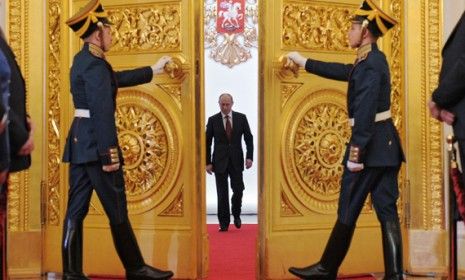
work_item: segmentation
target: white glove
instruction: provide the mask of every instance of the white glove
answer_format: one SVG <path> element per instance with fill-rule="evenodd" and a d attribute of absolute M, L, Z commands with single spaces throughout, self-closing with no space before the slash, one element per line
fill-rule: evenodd
<path fill-rule="evenodd" d="M 363 163 L 356 163 L 351 161 L 347 161 L 347 163 L 346 165 L 348 169 L 352 172 L 356 172 L 360 171 L 364 169 L 364 167 Z"/>
<path fill-rule="evenodd" d="M 292 60 L 294 62 L 300 66 L 304 68 L 307 61 L 307 58 L 304 57 L 299 53 L 295 51 L 287 54 L 288 59 Z"/>
<path fill-rule="evenodd" d="M 163 56 L 153 65 L 151 67 L 153 71 L 153 74 L 159 74 L 163 72 L 164 70 L 164 68 L 167 63 L 172 61 L 172 58 L 169 56 Z"/>

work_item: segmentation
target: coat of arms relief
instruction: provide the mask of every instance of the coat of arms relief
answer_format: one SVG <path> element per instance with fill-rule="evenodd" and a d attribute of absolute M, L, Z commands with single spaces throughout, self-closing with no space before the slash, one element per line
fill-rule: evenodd
<path fill-rule="evenodd" d="M 251 58 L 250 48 L 258 48 L 258 0 L 205 0 L 205 49 L 211 49 L 210 56 L 214 60 L 231 68 L 234 66 L 244 62 Z"/>

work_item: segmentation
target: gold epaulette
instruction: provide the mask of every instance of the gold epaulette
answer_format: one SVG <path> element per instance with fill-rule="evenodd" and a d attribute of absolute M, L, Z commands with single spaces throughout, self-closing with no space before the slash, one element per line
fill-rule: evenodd
<path fill-rule="evenodd" d="M 361 47 L 357 50 L 357 62 L 359 62 L 365 60 L 368 56 L 368 55 L 372 50 L 372 46 L 371 44 L 367 44 Z"/>
<path fill-rule="evenodd" d="M 105 59 L 104 51 L 99 47 L 93 44 L 89 43 L 89 52 L 93 55 L 100 58 Z"/>

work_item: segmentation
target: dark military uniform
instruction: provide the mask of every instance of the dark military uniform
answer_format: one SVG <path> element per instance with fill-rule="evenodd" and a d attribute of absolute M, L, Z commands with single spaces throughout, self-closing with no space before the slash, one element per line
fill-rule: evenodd
<path fill-rule="evenodd" d="M 111 224 L 120 224 L 127 221 L 127 213 L 123 174 L 121 168 L 117 171 L 108 173 L 102 170 L 102 165 L 107 165 L 122 162 L 121 153 L 118 144 L 115 116 L 117 88 L 137 85 L 151 81 L 153 76 L 152 68 L 148 67 L 114 73 L 110 64 L 104 59 L 102 51 L 94 45 L 86 43 L 81 51 L 75 56 L 71 70 L 71 90 L 74 106 L 77 110 L 68 135 L 63 158 L 63 162 L 70 162 L 70 186 L 66 219 L 76 221 L 82 221 L 86 215 L 88 210 L 90 197 L 94 188 L 109 218 Z"/>
<path fill-rule="evenodd" d="M 397 131 L 393 123 L 390 110 L 391 104 L 391 91 L 389 67 L 385 56 L 378 48 L 375 42 L 359 47 L 356 60 L 354 64 L 331 63 L 308 59 L 305 65 L 306 71 L 327 78 L 342 81 L 348 81 L 347 101 L 349 120 L 352 129 L 352 133 L 343 159 L 344 169 L 341 186 L 338 209 L 338 217 L 320 262 L 304 268 L 289 268 L 290 272 L 304 279 L 335 279 L 339 268 L 349 248 L 357 220 L 368 195 L 371 194 L 373 205 L 382 228 L 385 271 L 385 279 L 402 279 L 402 247 L 399 221 L 396 204 L 399 195 L 397 178 L 404 156 Z M 355 14 L 354 22 L 360 24 L 368 29 L 375 38 L 381 36 L 395 24 L 395 20 L 386 15 L 370 0 L 366 0 L 361 7 Z M 348 165 L 357 165 L 364 168 L 360 171 L 350 171 Z"/>
<path fill-rule="evenodd" d="M 150 82 L 153 77 L 153 71 L 150 66 L 118 72 L 114 72 L 111 66 L 105 59 L 103 49 L 91 43 L 85 43 L 81 51 L 75 55 L 70 73 L 71 87 L 71 92 L 75 109 L 75 116 L 68 134 L 64 153 L 63 162 L 70 162 L 69 175 L 70 188 L 68 194 L 68 202 L 63 231 L 62 253 L 63 257 L 63 279 L 89 279 L 82 273 L 82 239 L 83 221 L 88 212 L 92 192 L 95 191 L 109 219 L 113 240 L 118 254 L 125 268 L 127 279 L 168 279 L 174 274 L 169 271 L 162 271 L 145 264 L 128 217 L 127 204 L 122 166 L 123 160 L 117 137 L 117 131 L 115 119 L 117 87 L 128 87 Z M 92 0 L 66 23 L 82 38 L 87 38 L 101 27 L 100 40 L 104 42 L 104 25 L 110 24 L 99 0 Z M 109 172 L 103 171 L 103 166 L 109 166 L 119 164 L 119 170 Z"/>
<path fill-rule="evenodd" d="M 344 169 L 338 211 L 338 220 L 347 225 L 351 226 L 355 224 L 367 196 L 371 192 L 374 206 L 380 221 L 388 221 L 397 219 L 396 201 L 398 197 L 397 175 L 400 165 L 404 158 L 398 134 L 391 118 L 390 109 L 391 102 L 390 97 L 391 90 L 389 69 L 385 56 L 378 48 L 376 44 L 370 44 L 359 49 L 355 65 L 349 64 L 329 63 L 309 59 L 305 67 L 307 71 L 327 78 L 343 81 L 348 81 L 347 106 L 352 132 L 350 140 L 345 153 L 343 165 L 349 160 L 355 163 L 363 163 L 364 169 L 360 172 L 351 172 L 346 168 Z"/>

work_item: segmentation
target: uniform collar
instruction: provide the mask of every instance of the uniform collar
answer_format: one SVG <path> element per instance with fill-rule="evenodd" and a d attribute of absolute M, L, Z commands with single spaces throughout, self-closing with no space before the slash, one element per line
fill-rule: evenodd
<path fill-rule="evenodd" d="M 105 59 L 105 55 L 103 50 L 99 47 L 98 46 L 91 43 L 86 43 L 86 44 L 88 47 L 89 52 L 96 57 L 100 58 Z"/>
<path fill-rule="evenodd" d="M 358 48 L 357 53 L 357 61 L 360 61 L 365 59 L 372 50 L 373 49 L 373 45 L 376 45 L 374 44 L 367 44 Z"/>

